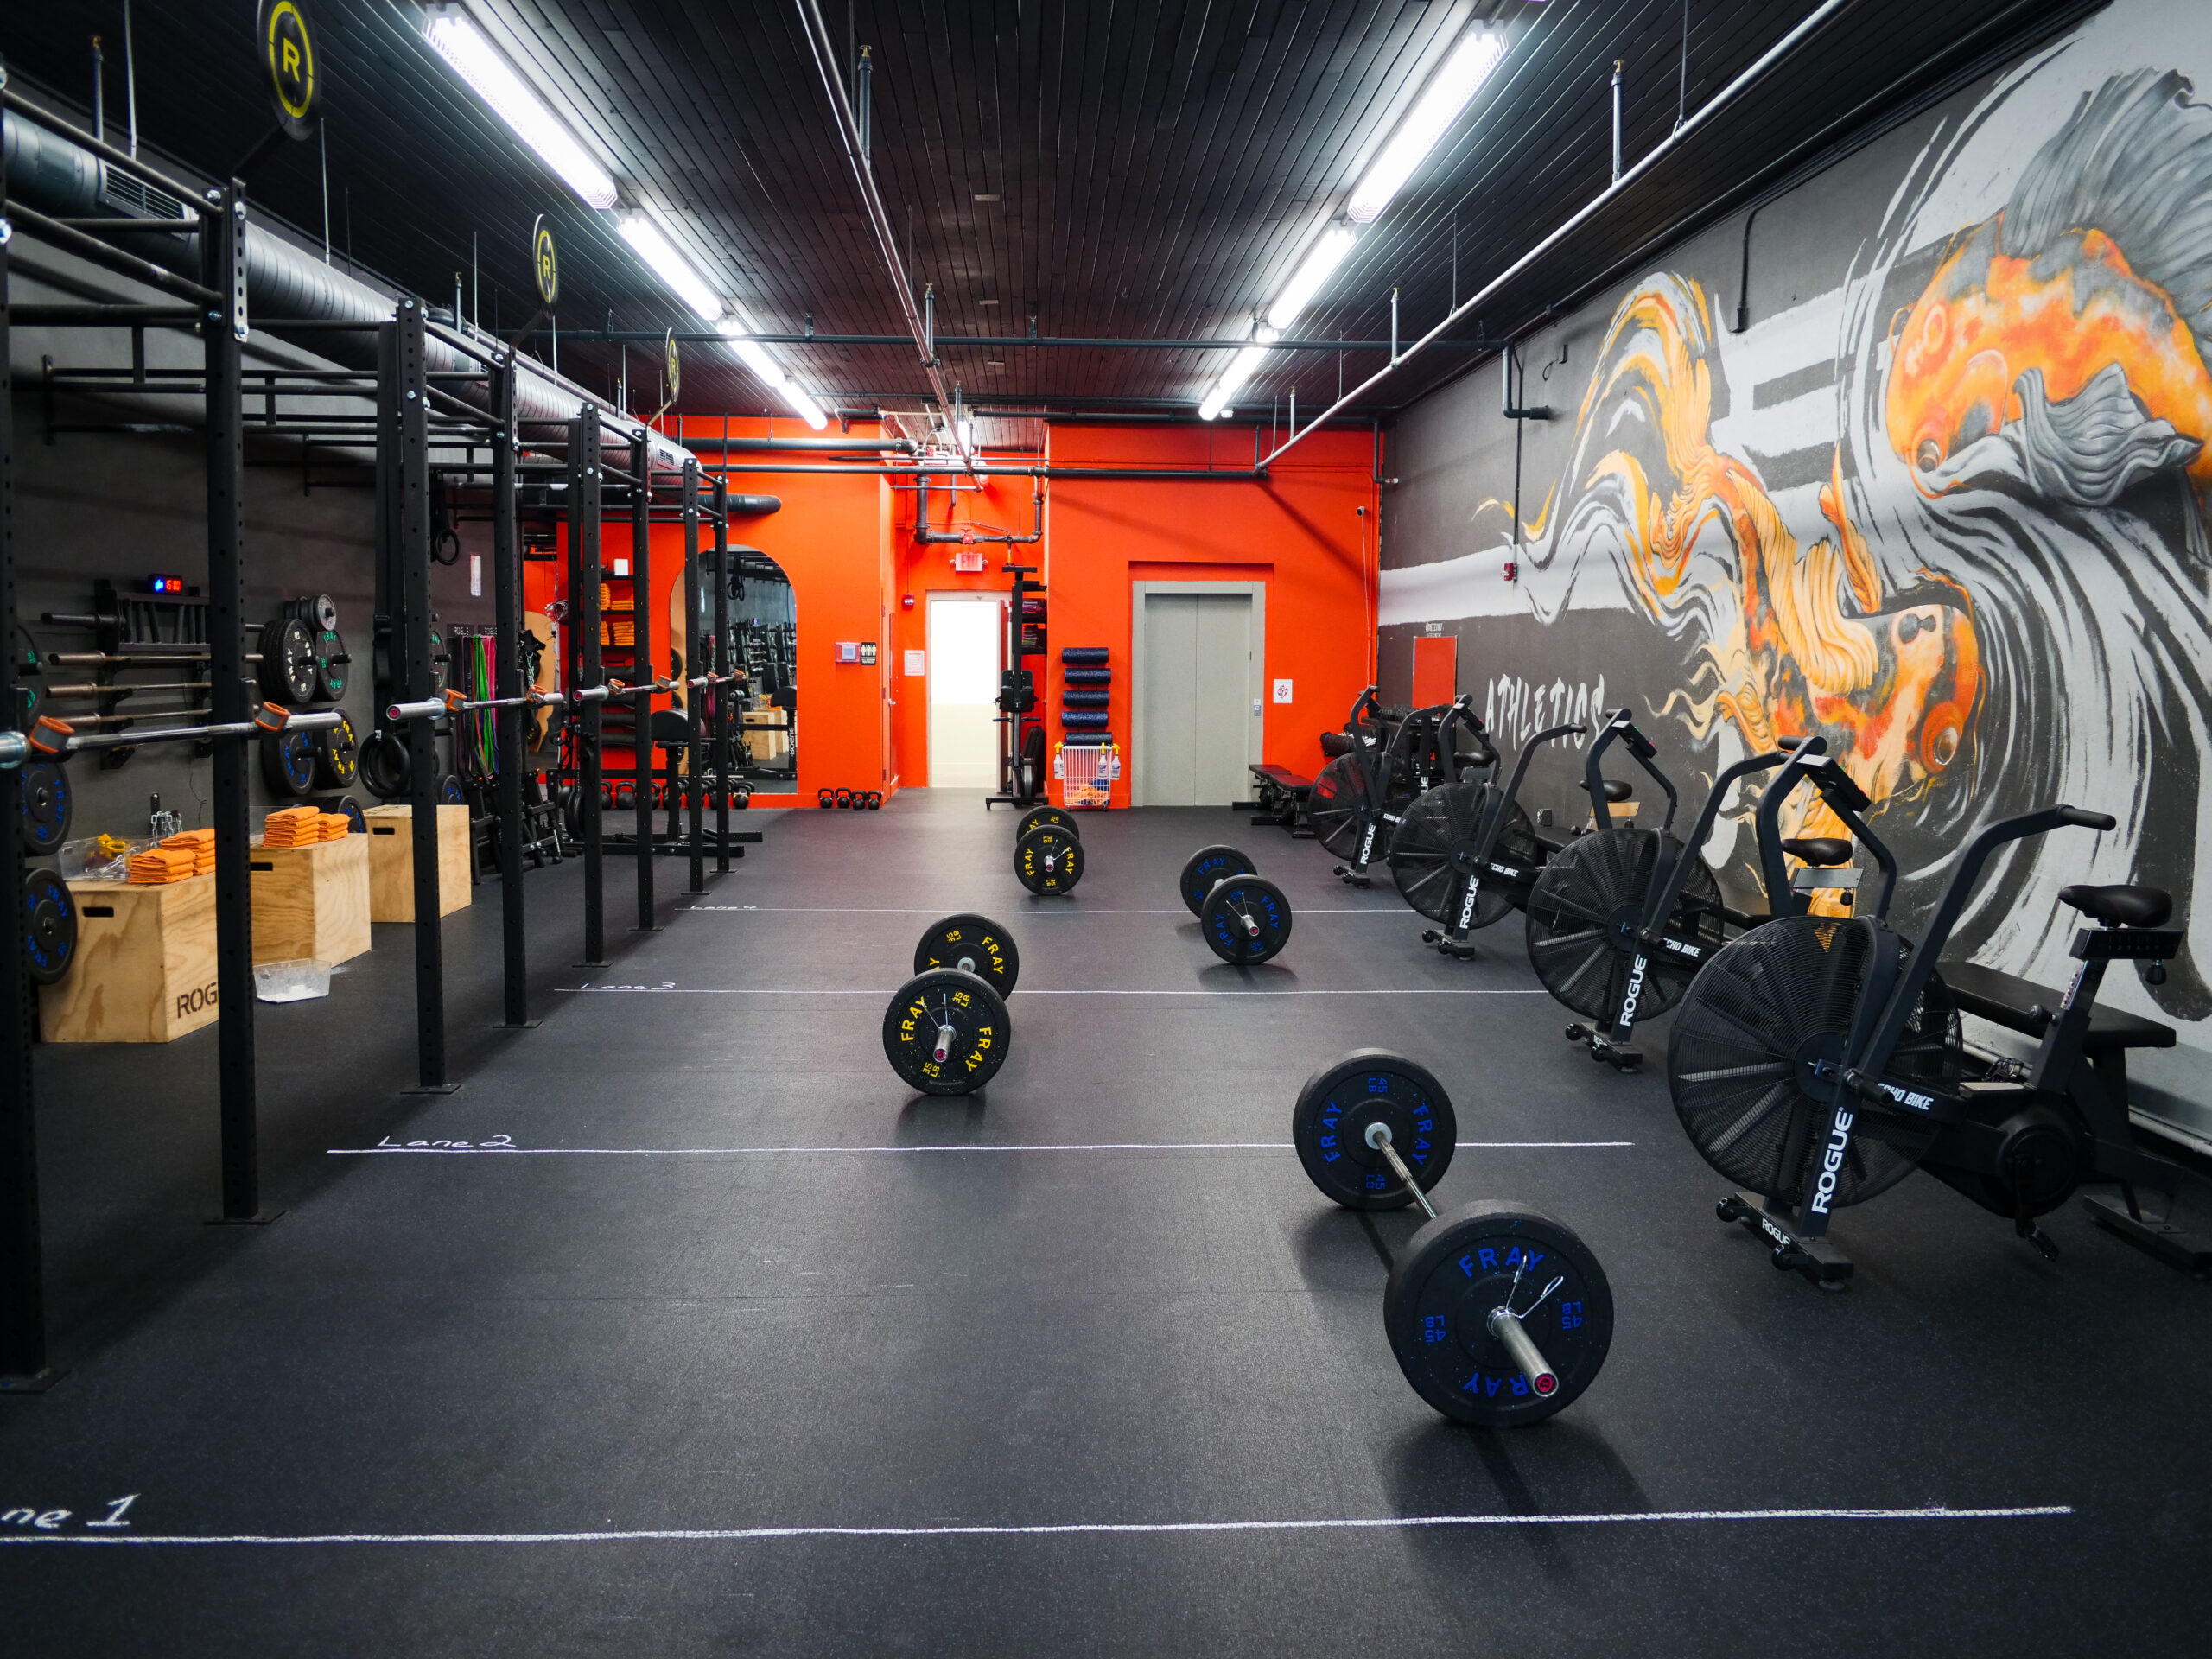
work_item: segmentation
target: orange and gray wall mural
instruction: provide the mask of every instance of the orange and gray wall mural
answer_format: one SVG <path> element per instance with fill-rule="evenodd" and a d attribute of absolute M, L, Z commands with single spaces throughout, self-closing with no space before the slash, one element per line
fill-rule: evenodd
<path fill-rule="evenodd" d="M 1394 430 L 1385 507 L 1382 663 L 1402 699 L 1414 632 L 1457 632 L 1461 678 L 1503 739 L 1605 707 L 1633 707 L 1694 806 L 1713 772 L 1782 735 L 1818 731 L 1878 804 L 1874 823 L 1905 869 L 1897 913 L 1907 922 L 1932 908 L 1955 850 L 1980 823 L 2062 801 L 2114 814 L 2116 832 L 2065 831 L 2020 845 L 1991 871 L 1950 949 L 2049 985 L 2065 983 L 2075 917 L 2056 899 L 2069 881 L 2143 881 L 2172 890 L 2191 944 L 2162 986 L 2113 974 L 2105 999 L 2182 1027 L 2182 1047 L 2137 1063 L 2139 1108 L 2212 1138 L 2212 895 L 2194 891 L 2212 836 L 2212 38 L 2197 0 L 2123 0 L 1996 77 L 1883 137 L 1794 194 L 1687 243 L 1604 302 L 1524 342 L 1525 404 L 1549 404 L 1552 419 L 1523 423 L 1518 526 L 1513 518 L 1514 423 L 1502 416 L 1495 363 L 1421 406 Z M 1731 886 L 1750 888 L 1748 794 L 1707 850 Z M 1535 800 L 1567 821 L 1580 758 L 1564 753 L 1535 774 Z"/>

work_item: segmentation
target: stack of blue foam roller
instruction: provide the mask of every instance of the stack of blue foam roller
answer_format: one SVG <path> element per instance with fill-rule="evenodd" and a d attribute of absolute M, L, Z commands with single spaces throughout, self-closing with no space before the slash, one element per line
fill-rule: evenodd
<path fill-rule="evenodd" d="M 1062 692 L 1061 721 L 1070 740 L 1106 741 L 1112 676 L 1107 648 L 1068 646 L 1060 650 Z"/>

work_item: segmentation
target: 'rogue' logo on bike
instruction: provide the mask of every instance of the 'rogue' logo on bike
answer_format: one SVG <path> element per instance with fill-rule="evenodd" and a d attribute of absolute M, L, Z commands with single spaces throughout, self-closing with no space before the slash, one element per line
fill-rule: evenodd
<path fill-rule="evenodd" d="M 1645 957 L 1639 953 L 1635 958 L 1619 1017 L 1619 1024 L 1624 1028 L 1633 1021 L 1647 965 Z"/>
<path fill-rule="evenodd" d="M 1836 1114 L 1830 1137 L 1822 1159 L 1822 1168 L 1810 1207 L 1816 1212 L 1827 1215 L 1838 1184 L 1840 1167 L 1847 1149 L 1850 1131 L 1854 1121 L 1854 1113 L 1840 1109 Z"/>

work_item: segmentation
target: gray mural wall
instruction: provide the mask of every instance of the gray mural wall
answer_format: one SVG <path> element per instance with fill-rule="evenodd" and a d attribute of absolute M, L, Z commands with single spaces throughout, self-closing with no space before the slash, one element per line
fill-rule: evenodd
<path fill-rule="evenodd" d="M 1421 404 L 1391 431 L 1381 615 L 1385 690 L 1404 700 L 1416 633 L 1456 633 L 1459 682 L 1506 741 L 1557 720 L 1628 705 L 1684 787 L 1686 819 L 1719 768 L 1783 734 L 1818 731 L 1878 804 L 1872 822 L 1902 857 L 1901 918 L 1930 911 L 1956 849 L 1980 823 L 2062 801 L 2115 815 L 2113 833 L 2068 830 L 2019 846 L 1993 867 L 1950 949 L 2050 986 L 2066 982 L 2075 918 L 2056 897 L 2067 882 L 2147 882 L 2172 891 L 2190 944 L 2162 986 L 2115 971 L 2103 1000 L 2179 1027 L 2181 1047 L 2136 1057 L 2138 1107 L 2212 1137 L 2212 925 L 2192 891 L 2212 830 L 2204 776 L 2212 669 L 2212 39 L 2201 0 L 2120 0 L 2076 30 L 1893 131 L 1756 215 L 1745 284 L 1743 216 L 1671 250 L 1618 290 L 1525 342 L 1523 404 L 1549 404 L 1554 418 L 1519 423 L 1503 418 L 1495 359 Z M 1707 851 L 1729 887 L 1750 888 L 1748 819 L 1736 810 Z M 1580 817 L 1571 750 L 1534 772 L 1533 805 Z"/>

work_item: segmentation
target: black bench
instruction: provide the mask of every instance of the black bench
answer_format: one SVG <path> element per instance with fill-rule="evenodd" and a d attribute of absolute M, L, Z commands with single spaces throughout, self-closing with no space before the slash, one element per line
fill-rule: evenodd
<path fill-rule="evenodd" d="M 1235 804 L 1240 808 L 1254 811 L 1256 817 L 1289 830 L 1295 838 L 1312 838 L 1313 831 L 1304 824 L 1304 808 L 1313 787 L 1313 780 L 1277 765 L 1252 764 L 1249 769 L 1257 780 L 1259 793 L 1256 801 Z"/>
<path fill-rule="evenodd" d="M 2064 994 L 2018 977 L 1962 960 L 1946 960 L 1938 968 L 1961 1011 L 2039 1039 L 2059 1010 Z M 2132 1048 L 2170 1048 L 2176 1046 L 2177 1033 L 2171 1027 L 2099 1004 L 2093 1006 L 2082 1052 L 2101 1079 L 2126 1103 L 2126 1050 Z"/>

